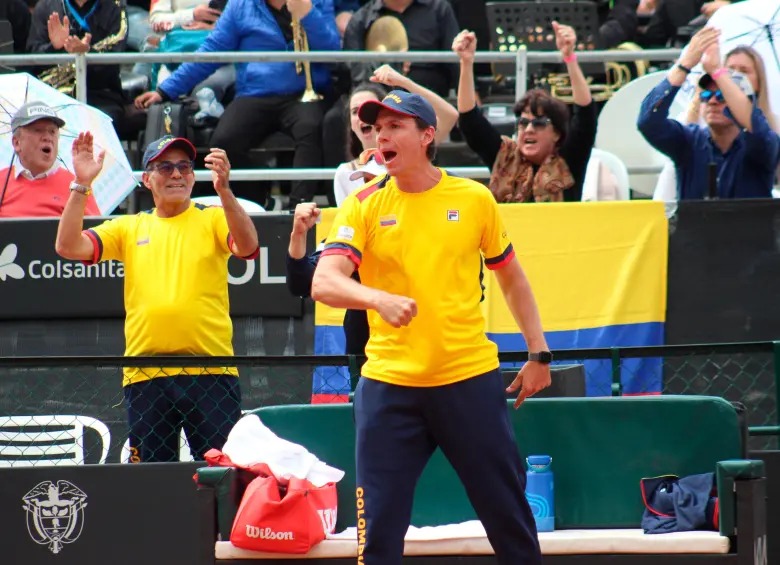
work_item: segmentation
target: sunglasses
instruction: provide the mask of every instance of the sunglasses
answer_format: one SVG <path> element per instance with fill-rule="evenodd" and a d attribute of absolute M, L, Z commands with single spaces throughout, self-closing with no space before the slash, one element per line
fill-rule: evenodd
<path fill-rule="evenodd" d="M 149 167 L 148 170 L 151 171 L 155 170 L 166 176 L 172 176 L 174 169 L 178 169 L 181 175 L 191 174 L 194 169 L 194 161 L 180 161 L 176 163 L 168 161 L 162 161 L 164 162 L 157 163 Z"/>
<path fill-rule="evenodd" d="M 725 102 L 725 98 L 720 90 L 712 91 L 707 90 L 700 93 L 700 99 L 702 103 L 708 103 L 714 97 L 717 103 L 721 103 Z"/>
<path fill-rule="evenodd" d="M 538 117 L 531 119 L 522 117 L 517 120 L 518 126 L 522 129 L 526 129 L 530 123 L 533 129 L 542 129 L 546 127 L 551 124 L 550 118 L 546 117 Z"/>

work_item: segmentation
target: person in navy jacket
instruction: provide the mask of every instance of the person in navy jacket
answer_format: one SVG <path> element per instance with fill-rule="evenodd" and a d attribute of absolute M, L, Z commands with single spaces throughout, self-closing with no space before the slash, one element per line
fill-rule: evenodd
<path fill-rule="evenodd" d="M 752 85 L 746 76 L 722 67 L 719 46 L 720 30 L 706 27 L 695 34 L 686 50 L 664 79 L 650 92 L 642 103 L 638 118 L 637 127 L 649 144 L 666 155 L 674 162 L 677 175 L 677 194 L 679 200 L 701 199 L 711 196 L 726 199 L 771 198 L 774 178 L 780 159 L 780 138 L 771 128 L 756 100 Z M 693 69 L 701 60 L 705 74 L 698 79 L 699 94 L 706 127 L 696 123 L 684 125 L 668 117 L 673 100 Z"/>
<path fill-rule="evenodd" d="M 324 112 L 323 101 L 300 102 L 305 88 L 305 74 L 297 72 L 295 62 L 251 62 L 236 64 L 236 99 L 228 105 L 212 136 L 211 146 L 225 149 L 236 169 L 252 167 L 248 152 L 275 131 L 281 131 L 293 137 L 295 148 L 293 167 L 298 168 L 317 168 L 322 166 L 321 127 Z M 333 0 L 229 0 L 213 31 L 197 52 L 252 51 L 293 51 L 292 19 L 299 19 L 308 39 L 309 51 L 338 51 L 341 42 L 335 19 Z M 213 73 L 221 63 L 184 63 L 153 92 L 143 93 L 135 103 L 142 107 L 187 95 L 198 84 Z M 268 196 L 262 183 L 237 183 L 234 189 L 235 195 L 268 206 Z M 313 87 L 317 93 L 325 95 L 331 88 L 331 73 L 326 63 L 311 63 Z M 319 181 L 294 181 L 290 197 L 290 206 L 312 199 Z"/>

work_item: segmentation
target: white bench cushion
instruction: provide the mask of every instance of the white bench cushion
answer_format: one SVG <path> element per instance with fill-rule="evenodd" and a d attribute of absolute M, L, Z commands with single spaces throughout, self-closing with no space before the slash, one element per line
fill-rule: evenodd
<path fill-rule="evenodd" d="M 590 529 L 586 530 L 563 530 L 539 533 L 542 554 L 547 555 L 597 554 L 724 554 L 729 552 L 730 540 L 716 532 L 701 531 L 646 535 L 641 529 Z M 460 524 L 422 528 L 410 527 L 406 537 L 404 554 L 408 556 L 469 555 L 493 555 L 493 551 L 479 520 Z M 236 548 L 229 542 L 217 542 L 215 549 L 216 559 L 268 559 L 301 558 L 314 559 L 355 557 L 357 550 L 357 533 L 355 528 L 349 528 L 343 532 L 331 535 L 305 555 L 291 555 L 249 551 Z"/>

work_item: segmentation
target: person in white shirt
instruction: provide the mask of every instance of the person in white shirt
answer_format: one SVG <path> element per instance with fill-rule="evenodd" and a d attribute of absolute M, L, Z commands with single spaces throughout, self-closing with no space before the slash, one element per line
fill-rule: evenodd
<path fill-rule="evenodd" d="M 437 145 L 448 138 L 450 132 L 459 119 L 457 109 L 433 92 L 421 86 L 388 65 L 384 65 L 375 70 L 370 83 L 359 85 L 351 93 L 349 103 L 349 120 L 348 143 L 346 148 L 348 161 L 338 166 L 334 178 L 334 194 L 337 206 L 341 205 L 346 196 L 379 174 L 384 174 L 384 166 L 376 161 L 376 155 L 373 150 L 377 147 L 375 127 L 361 121 L 358 117 L 358 108 L 365 102 L 370 100 L 381 101 L 387 91 L 380 84 L 396 89 L 400 88 L 423 97 L 431 104 L 435 111 L 438 122 L 435 141 Z"/>

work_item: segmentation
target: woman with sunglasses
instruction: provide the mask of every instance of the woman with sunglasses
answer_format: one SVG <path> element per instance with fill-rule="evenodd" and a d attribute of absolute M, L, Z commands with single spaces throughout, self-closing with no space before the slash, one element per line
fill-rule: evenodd
<path fill-rule="evenodd" d="M 675 163 L 678 200 L 712 198 L 770 198 L 774 177 L 780 158 L 780 138 L 772 129 L 763 111 L 756 103 L 755 91 L 748 77 L 721 66 L 720 46 L 720 31 L 707 26 L 695 34 L 686 50 L 668 74 L 648 95 L 642 103 L 637 124 L 641 133 L 652 146 L 669 157 Z M 705 73 L 698 82 L 705 126 L 696 123 L 684 125 L 668 117 L 672 102 L 694 66 L 701 62 Z"/>
<path fill-rule="evenodd" d="M 460 57 L 460 79 L 458 93 L 459 127 L 468 145 L 492 171 L 489 187 L 498 202 L 553 202 L 581 200 L 584 177 L 596 134 L 597 113 L 587 82 L 576 59 L 576 34 L 571 27 L 553 22 L 557 46 L 567 67 L 574 100 L 571 125 L 567 105 L 540 88 L 528 91 L 515 106 L 514 111 L 519 120 L 516 140 L 501 136 L 491 125 L 477 105 L 474 85 L 473 62 L 476 46 L 476 38 L 473 32 L 464 29 L 453 41 L 453 49 Z"/>

